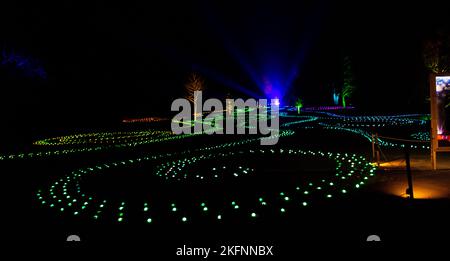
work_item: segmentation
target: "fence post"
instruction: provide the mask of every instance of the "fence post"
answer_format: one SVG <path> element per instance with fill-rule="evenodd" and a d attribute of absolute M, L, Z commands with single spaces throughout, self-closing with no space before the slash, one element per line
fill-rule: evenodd
<path fill-rule="evenodd" d="M 410 158 L 409 146 L 405 146 L 405 151 L 406 167 L 406 171 L 408 183 L 407 194 L 409 194 L 410 199 L 414 199 L 413 186 L 412 175 L 411 173 Z"/>
<path fill-rule="evenodd" d="M 376 152 L 376 158 L 377 166 L 380 167 L 380 152 L 378 149 Z"/>
<path fill-rule="evenodd" d="M 376 146 L 378 149 L 376 151 L 376 158 L 377 166 L 380 167 L 380 149 L 379 142 L 378 133 L 375 133 L 375 140 Z"/>
<path fill-rule="evenodd" d="M 374 162 L 375 158 L 375 136 L 372 132 L 372 159 Z"/>

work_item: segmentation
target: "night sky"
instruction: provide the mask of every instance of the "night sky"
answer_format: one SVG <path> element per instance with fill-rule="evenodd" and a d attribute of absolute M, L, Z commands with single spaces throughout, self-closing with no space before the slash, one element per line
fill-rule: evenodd
<path fill-rule="evenodd" d="M 301 96 L 307 106 L 332 105 L 331 83 L 339 84 L 342 76 L 342 59 L 348 54 L 354 63 L 357 91 L 352 103 L 365 112 L 425 112 L 428 108 L 424 97 L 427 93 L 426 73 L 421 58 L 422 41 L 438 29 L 449 29 L 445 15 L 439 15 L 433 5 L 424 6 L 381 4 L 340 4 L 336 1 L 165 1 L 157 4 L 152 1 L 145 5 L 130 1 L 117 5 L 107 1 L 83 4 L 78 1 L 58 1 L 48 5 L 37 2 L 32 5 L 16 3 L 9 6 L 2 5 L 0 47 L 19 52 L 38 61 L 48 74 L 46 79 L 27 77 L 11 68 L 1 67 L 1 113 L 5 127 L 2 131 L 15 136 L 27 135 L 41 129 L 62 129 L 68 127 L 99 127 L 116 125 L 122 117 L 168 115 L 172 101 L 183 95 L 183 86 L 190 72 L 196 71 L 205 77 L 207 88 L 206 96 L 221 98 L 229 92 L 235 97 L 248 97 L 253 93 L 264 96 L 259 83 L 266 77 L 277 80 L 284 92 L 283 99 L 287 102 Z M 291 87 L 283 86 L 287 81 Z"/>

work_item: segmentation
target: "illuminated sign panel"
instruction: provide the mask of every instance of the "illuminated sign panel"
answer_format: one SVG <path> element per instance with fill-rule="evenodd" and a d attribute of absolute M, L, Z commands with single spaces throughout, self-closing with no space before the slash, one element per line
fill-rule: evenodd
<path fill-rule="evenodd" d="M 438 147 L 450 146 L 450 76 L 435 76 L 435 103 L 434 105 L 436 109 L 436 137 L 438 141 Z"/>
<path fill-rule="evenodd" d="M 432 74 L 430 78 L 430 87 L 431 109 L 431 150 L 431 158 L 434 170 L 436 168 L 436 152 L 445 151 L 450 151 L 450 74 Z"/>

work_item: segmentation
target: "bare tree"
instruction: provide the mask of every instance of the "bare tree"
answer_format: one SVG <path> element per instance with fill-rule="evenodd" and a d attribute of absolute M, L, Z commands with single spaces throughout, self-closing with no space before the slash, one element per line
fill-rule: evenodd
<path fill-rule="evenodd" d="M 198 99 L 198 91 L 203 91 L 205 87 L 205 84 L 203 79 L 199 74 L 195 73 L 191 73 L 189 77 L 188 81 L 185 85 L 186 94 L 185 98 L 194 104 L 194 120 L 196 120 L 199 115 L 196 110 Z"/>

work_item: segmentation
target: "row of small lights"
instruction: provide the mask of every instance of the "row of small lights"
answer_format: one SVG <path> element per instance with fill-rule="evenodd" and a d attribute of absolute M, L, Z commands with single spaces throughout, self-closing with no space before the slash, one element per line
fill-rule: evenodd
<path fill-rule="evenodd" d="M 358 188 L 363 185 L 369 177 L 374 175 L 375 168 L 368 162 L 363 157 L 352 154 L 328 153 L 322 152 L 305 151 L 298 149 L 268 149 L 264 150 L 251 150 L 245 151 L 245 153 L 256 154 L 301 155 L 305 155 L 323 157 L 335 160 L 337 165 L 336 172 L 329 180 L 322 180 L 319 185 L 314 185 L 311 181 L 304 189 L 300 186 L 280 192 L 278 196 L 282 197 L 282 202 L 287 202 L 299 197 L 298 195 L 304 196 L 316 191 L 320 191 L 325 198 L 329 198 L 333 197 L 332 191 L 336 191 L 336 189 L 341 182 L 346 184 L 339 189 L 340 193 L 345 194 L 352 188 Z M 74 172 L 72 174 L 60 179 L 52 185 L 44 198 L 44 193 L 41 189 L 37 195 L 42 204 L 58 209 L 62 212 L 68 211 L 72 211 L 74 215 L 79 215 L 85 211 L 87 207 L 95 204 L 99 207 L 93 211 L 95 219 L 98 219 L 107 201 L 105 200 L 97 200 L 95 196 L 90 196 L 83 193 L 79 186 L 79 181 L 84 175 L 92 174 L 105 169 L 120 166 L 124 166 L 144 161 L 166 158 L 160 155 L 115 163 L 99 165 L 93 168 L 82 169 Z M 249 208 L 249 216 L 254 218 L 259 216 L 257 210 L 259 206 L 267 206 L 269 202 L 274 202 L 278 200 L 267 200 L 267 197 L 259 197 L 255 207 Z M 126 201 L 121 201 L 117 213 L 117 222 L 123 222 L 127 216 L 125 211 Z M 233 209 L 243 209 L 237 202 L 241 201 L 236 200 L 230 203 Z M 197 162 L 193 157 L 183 164 L 182 168 Z M 287 206 L 282 205 L 280 206 L 274 206 L 282 213 L 287 212 Z M 353 185 L 348 184 L 348 179 L 353 178 L 360 177 Z M 223 217 L 223 213 L 220 211 L 214 215 L 220 221 Z M 171 203 L 171 212 L 177 212 L 176 203 Z M 241 155 L 243 151 L 226 154 L 229 156 Z M 301 206 L 305 206 L 309 205 L 307 200 L 301 200 Z M 207 212 L 206 201 L 201 204 L 203 206 L 202 211 Z M 182 222 L 186 222 L 189 218 L 186 215 L 180 218 Z M 144 212 L 148 212 L 149 206 L 147 201 L 144 207 Z M 149 224 L 153 221 L 152 217 L 148 217 L 146 220 Z M 214 153 L 210 153 L 209 158 L 214 158 Z M 211 148 L 205 151 L 211 151 Z M 219 155 L 223 155 L 219 151 Z M 224 147 L 229 147 L 224 144 Z"/>
<path fill-rule="evenodd" d="M 80 145 L 103 144 L 118 144 L 134 142 L 138 141 L 142 141 L 159 137 L 167 137 L 173 134 L 169 131 L 156 131 L 152 130 L 150 131 L 119 132 L 106 132 L 94 133 L 78 134 L 39 140 L 33 143 L 33 145 L 55 146 L 72 145 Z"/>
<path fill-rule="evenodd" d="M 57 156 L 68 155 L 78 153 L 98 152 L 102 151 L 106 151 L 114 149 L 122 149 L 133 148 L 137 146 L 169 141 L 184 139 L 184 138 L 191 137 L 197 134 L 184 134 L 180 135 L 175 135 L 152 138 L 150 137 L 140 141 L 131 141 L 127 143 L 115 144 L 98 146 L 77 148 L 63 149 L 58 149 L 54 150 L 33 152 L 25 153 L 4 155 L 0 155 L 0 161 L 5 160 L 12 160 L 23 159 L 36 158 Z"/>
<path fill-rule="evenodd" d="M 321 120 L 326 120 L 335 122 L 338 121 L 337 124 L 343 127 L 380 127 L 399 126 L 418 125 L 422 125 L 427 124 L 425 120 L 416 119 L 399 117 L 393 116 L 358 116 L 340 117 L 336 117 L 333 116 L 329 117 L 321 117 Z"/>
<path fill-rule="evenodd" d="M 318 123 L 326 129 L 341 131 L 349 132 L 354 133 L 360 135 L 365 138 L 370 142 L 372 142 L 372 135 L 370 132 L 360 129 L 347 128 L 343 127 L 330 125 L 322 123 Z M 406 145 L 405 143 L 395 142 L 388 141 L 379 137 L 377 141 L 379 145 L 387 147 L 392 147 L 405 148 L 406 146 L 410 146 L 410 148 L 417 149 L 430 149 L 430 145 L 418 145 L 410 144 Z"/>
<path fill-rule="evenodd" d="M 227 174 L 231 175 L 236 178 L 242 176 L 248 175 L 254 173 L 254 169 L 246 167 L 239 166 L 230 166 L 228 167 L 224 165 L 212 168 L 210 173 L 211 175 L 207 176 L 200 174 L 193 175 L 191 172 L 188 177 L 188 173 L 183 171 L 183 168 L 188 165 L 192 164 L 198 161 L 202 161 L 217 158 L 222 158 L 227 157 L 231 155 L 235 155 L 235 152 L 223 152 L 218 154 L 213 153 L 205 154 L 199 156 L 195 156 L 190 158 L 185 158 L 167 162 L 158 166 L 155 172 L 157 176 L 163 177 L 166 179 L 171 179 L 184 180 L 189 178 L 209 181 L 219 179 L 225 178 Z M 233 170 L 229 173 L 226 173 L 225 170 L 228 171 Z M 236 167 L 236 169 L 232 168 Z"/>
<path fill-rule="evenodd" d="M 104 144 L 101 146 L 91 146 L 79 148 L 55 149 L 57 150 L 42 151 L 4 155 L 0 155 L 0 161 L 5 160 L 12 160 L 34 158 L 57 156 L 68 155 L 78 153 L 83 153 L 105 151 L 120 148 L 132 148 L 137 146 L 168 141 L 183 139 L 194 135 L 203 134 L 201 133 L 197 133 L 177 135 L 171 135 L 171 132 L 167 131 L 138 131 L 136 132 L 105 132 L 82 134 L 78 134 L 39 140 L 33 143 L 33 145 L 48 146 L 79 145 L 89 145 Z M 195 124 L 193 120 L 191 124 Z"/>
<path fill-rule="evenodd" d="M 428 132 L 419 132 L 411 134 L 411 138 L 422 141 L 430 141 L 430 133 Z"/>
<path fill-rule="evenodd" d="M 84 153 L 105 151 L 120 148 L 127 148 L 154 143 L 183 139 L 200 133 L 177 135 L 170 135 L 170 132 L 166 131 L 138 131 L 134 132 L 105 132 L 82 134 L 78 134 L 39 140 L 32 144 L 45 147 L 50 146 L 77 145 L 95 145 L 91 146 L 78 148 L 71 148 L 32 152 L 6 155 L 0 155 L 0 161 L 7 160 L 12 160 L 47 157 L 68 155 L 78 153 Z M 285 127 L 296 124 L 317 120 L 317 118 L 309 117 L 307 119 L 298 121 L 294 123 L 286 123 Z M 248 112 L 245 109 L 242 113 Z M 101 146 L 97 145 L 99 144 L 104 144 Z M 192 120 L 192 125 L 195 123 Z M 250 126 L 244 126 L 248 128 Z"/>
<path fill-rule="evenodd" d="M 281 123 L 281 127 L 289 127 L 293 125 L 297 125 L 299 124 L 313 122 L 318 120 L 319 118 L 320 117 L 312 116 L 293 116 L 296 118 L 302 118 L 301 120 L 293 121 L 282 124 Z M 294 117 L 292 116 L 287 116 L 287 115 L 283 117 Z"/>
<path fill-rule="evenodd" d="M 356 116 L 348 115 L 344 115 L 327 112 L 319 111 L 314 114 L 326 115 L 330 117 L 329 119 L 340 119 L 346 121 L 372 122 L 386 122 L 399 121 L 416 122 L 420 124 L 426 124 L 427 120 L 423 120 L 430 115 L 427 114 L 413 114 L 391 115 L 386 115 L 378 116 L 380 115 L 368 116 L 362 116 L 358 115 Z"/>

